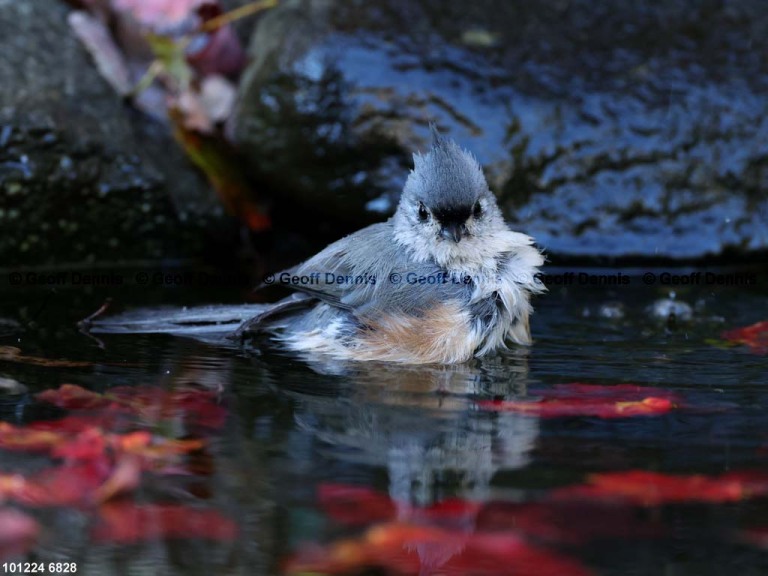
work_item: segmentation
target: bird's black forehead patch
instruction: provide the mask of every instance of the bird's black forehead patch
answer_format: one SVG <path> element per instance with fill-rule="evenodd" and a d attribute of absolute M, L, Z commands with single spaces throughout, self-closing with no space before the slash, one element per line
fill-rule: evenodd
<path fill-rule="evenodd" d="M 456 205 L 454 206 L 438 206 L 433 211 L 435 218 L 442 223 L 459 223 L 464 224 L 471 214 L 472 206 L 462 205 Z"/>

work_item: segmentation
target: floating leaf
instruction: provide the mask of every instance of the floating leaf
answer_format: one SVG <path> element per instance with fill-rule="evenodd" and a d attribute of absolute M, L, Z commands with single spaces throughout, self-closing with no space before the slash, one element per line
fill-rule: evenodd
<path fill-rule="evenodd" d="M 768 321 L 762 321 L 748 326 L 723 332 L 720 336 L 726 340 L 733 343 L 745 345 L 754 353 L 759 354 L 768 354 Z"/>
<path fill-rule="evenodd" d="M 238 528 L 235 522 L 212 509 L 198 509 L 177 505 L 150 504 L 140 505 L 130 502 L 114 502 L 103 505 L 99 510 L 99 517 L 92 536 L 96 541 L 123 544 L 127 544 L 164 539 L 190 538 L 223 541 L 231 541 L 237 538 Z"/>
<path fill-rule="evenodd" d="M 49 359 L 33 356 L 23 355 L 20 349 L 12 346 L 0 346 L 0 361 L 14 362 L 38 366 L 66 368 L 73 367 L 90 367 L 93 363 L 81 361 L 57 360 Z"/>
<path fill-rule="evenodd" d="M 559 489 L 552 496 L 557 499 L 610 499 L 627 501 L 633 504 L 644 506 L 654 506 L 673 503 L 690 502 L 701 502 L 718 503 L 735 502 L 768 495 L 768 474 L 757 472 L 731 472 L 717 476 L 693 475 L 673 475 L 641 470 L 629 470 L 631 471 L 592 474 L 587 479 L 587 484 Z"/>

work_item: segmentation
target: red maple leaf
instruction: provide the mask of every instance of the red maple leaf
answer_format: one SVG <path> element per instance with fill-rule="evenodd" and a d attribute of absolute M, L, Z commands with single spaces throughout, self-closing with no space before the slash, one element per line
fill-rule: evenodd
<path fill-rule="evenodd" d="M 723 332 L 721 335 L 722 338 L 731 342 L 745 345 L 749 347 L 751 351 L 757 354 L 768 354 L 768 321 L 762 321 L 748 326 Z"/>
<path fill-rule="evenodd" d="M 635 505 L 650 506 L 686 502 L 699 502 L 720 503 L 735 502 L 755 497 L 768 495 L 768 474 L 759 472 L 730 472 L 719 476 L 693 475 L 674 475 L 642 470 L 592 474 L 587 479 L 587 484 L 557 489 L 552 496 L 556 499 L 610 499 L 627 501 Z"/>
<path fill-rule="evenodd" d="M 131 502 L 114 502 L 103 505 L 99 510 L 98 520 L 93 532 L 93 537 L 96 541 L 127 544 L 163 539 L 191 538 L 224 541 L 231 541 L 237 538 L 238 532 L 237 524 L 231 519 L 212 509 L 198 509 L 185 506 L 168 504 L 148 504 L 142 505 Z"/>

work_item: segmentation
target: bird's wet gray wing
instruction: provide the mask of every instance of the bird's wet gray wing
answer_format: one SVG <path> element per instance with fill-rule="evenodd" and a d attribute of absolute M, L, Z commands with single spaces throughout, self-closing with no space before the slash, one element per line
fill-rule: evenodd
<path fill-rule="evenodd" d="M 403 247 L 394 242 L 391 222 L 385 222 L 367 227 L 332 244 L 312 258 L 298 266 L 292 272 L 297 276 L 306 279 L 312 278 L 312 284 L 291 283 L 289 287 L 313 296 L 338 308 L 349 311 L 358 317 L 383 313 L 419 314 L 434 303 L 452 298 L 468 298 L 469 288 L 458 283 L 440 281 L 441 270 L 432 263 L 418 263 L 411 260 Z M 433 283 L 420 283 L 419 278 L 437 278 Z"/>
<path fill-rule="evenodd" d="M 313 302 L 313 298 L 307 294 L 301 293 L 294 293 L 278 302 L 268 306 L 260 313 L 241 324 L 238 329 L 227 337 L 232 340 L 241 340 L 247 336 L 257 333 L 265 327 L 267 322 L 274 320 L 286 314 L 311 306 Z"/>
<path fill-rule="evenodd" d="M 274 275 L 278 285 L 293 289 L 337 307 L 351 311 L 354 305 L 345 300 L 355 287 L 352 282 L 336 281 L 340 277 L 344 279 L 353 277 L 357 271 L 368 267 L 364 251 L 359 250 L 362 246 L 366 246 L 371 242 L 380 241 L 388 235 L 388 231 L 380 229 L 387 223 L 370 226 L 337 241 L 333 243 L 305 262 Z M 366 278 L 361 278 L 361 282 L 368 280 L 364 288 L 369 288 L 377 281 L 373 275 Z"/>

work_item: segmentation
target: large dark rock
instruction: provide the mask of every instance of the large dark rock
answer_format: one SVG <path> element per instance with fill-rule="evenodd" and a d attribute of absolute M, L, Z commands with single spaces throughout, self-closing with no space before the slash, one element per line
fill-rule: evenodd
<path fill-rule="evenodd" d="M 205 232 L 222 216 L 213 192 L 188 161 L 173 140 L 168 127 L 155 124 L 123 104 L 113 90 L 101 79 L 91 59 L 68 28 L 66 5 L 58 0 L 35 0 L 31 2 L 0 2 L 0 221 L 0 266 L 129 261 L 197 257 L 207 240 Z"/>
<path fill-rule="evenodd" d="M 343 222 L 370 217 L 371 210 L 391 211 L 410 164 L 410 152 L 426 146 L 430 119 L 478 156 L 515 227 L 532 234 L 552 255 L 696 259 L 722 254 L 753 255 L 768 248 L 768 13 L 760 0 L 645 0 L 629 3 L 582 0 L 535 2 L 496 0 L 377 0 L 368 2 L 287 0 L 259 21 L 251 40 L 252 63 L 241 88 L 241 103 L 233 132 L 255 169 L 291 201 Z"/>

